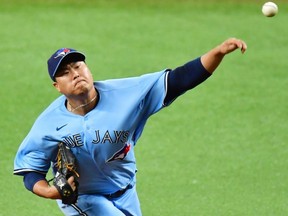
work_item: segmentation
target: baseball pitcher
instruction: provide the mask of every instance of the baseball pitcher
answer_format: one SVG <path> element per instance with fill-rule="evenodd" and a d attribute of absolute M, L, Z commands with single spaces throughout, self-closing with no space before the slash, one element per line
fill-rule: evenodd
<path fill-rule="evenodd" d="M 141 211 L 136 189 L 136 167 L 134 149 L 149 117 L 169 105 L 179 96 L 206 80 L 215 70 L 222 61 L 223 57 L 238 48 L 244 53 L 247 47 L 244 41 L 236 38 L 229 38 L 203 55 L 172 70 L 166 69 L 136 77 L 95 81 L 86 62 L 86 57 L 83 53 L 70 48 L 63 48 L 56 51 L 48 60 L 48 72 L 54 87 L 62 94 L 57 98 L 42 112 L 21 144 L 16 155 L 14 163 L 14 174 L 23 176 L 25 186 L 28 190 L 41 197 L 57 200 L 59 206 L 63 213 L 68 216 L 76 215 L 103 216 L 141 216 Z M 51 182 L 46 177 L 49 168 L 53 169 L 54 178 Z"/>

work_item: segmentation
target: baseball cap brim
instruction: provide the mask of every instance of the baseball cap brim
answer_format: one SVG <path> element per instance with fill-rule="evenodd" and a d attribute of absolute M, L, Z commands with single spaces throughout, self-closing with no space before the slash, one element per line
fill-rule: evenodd
<path fill-rule="evenodd" d="M 48 59 L 47 64 L 48 62 L 48 71 L 50 76 L 53 81 L 55 81 L 55 76 L 57 72 L 57 71 L 62 63 L 66 63 L 80 61 L 85 61 L 85 55 L 82 53 L 74 49 L 66 48 L 62 48 L 58 50 Z"/>

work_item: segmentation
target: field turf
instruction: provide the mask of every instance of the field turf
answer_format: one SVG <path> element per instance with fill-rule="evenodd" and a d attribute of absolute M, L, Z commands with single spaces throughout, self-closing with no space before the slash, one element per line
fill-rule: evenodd
<path fill-rule="evenodd" d="M 87 62 L 96 80 L 135 76 L 168 68 L 174 68 L 204 53 L 229 37 L 240 37 L 248 43 L 248 51 L 243 55 L 238 51 L 226 57 L 221 65 L 212 77 L 200 86 L 180 97 L 174 104 L 158 113 L 149 120 L 142 137 L 137 144 L 136 152 L 138 168 L 137 187 L 144 216 L 288 216 L 287 194 L 288 136 L 288 113 L 287 109 L 288 93 L 287 55 L 288 45 L 288 3 L 284 1 L 276 1 L 279 7 L 279 14 L 272 18 L 266 18 L 261 13 L 262 1 L 189 1 L 115 0 L 111 1 L 41 0 L 29 1 L 13 0 L 0 0 L 0 10 L 1 40 L 0 53 L 1 88 L 0 125 L 1 130 L 0 143 L 0 185 L 1 189 L 0 216 L 13 215 L 29 216 L 33 215 L 58 216 L 62 215 L 54 201 L 40 198 L 27 191 L 23 186 L 21 177 L 13 176 L 13 160 L 18 147 L 30 129 L 35 119 L 48 104 L 59 95 L 52 85 L 46 69 L 46 61 L 55 50 L 61 47 L 72 47 L 87 53 Z"/>

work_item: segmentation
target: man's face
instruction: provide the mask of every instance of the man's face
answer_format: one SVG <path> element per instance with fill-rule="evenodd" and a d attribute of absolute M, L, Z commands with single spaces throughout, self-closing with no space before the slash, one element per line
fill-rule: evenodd
<path fill-rule="evenodd" d="M 67 96 L 70 96 L 84 94 L 90 91 L 93 87 L 93 78 L 91 73 L 89 69 L 84 61 L 76 61 L 78 62 L 73 62 L 65 64 L 62 65 L 58 70 L 55 76 L 55 80 L 56 80 L 53 84 L 56 89 L 61 93 Z"/>

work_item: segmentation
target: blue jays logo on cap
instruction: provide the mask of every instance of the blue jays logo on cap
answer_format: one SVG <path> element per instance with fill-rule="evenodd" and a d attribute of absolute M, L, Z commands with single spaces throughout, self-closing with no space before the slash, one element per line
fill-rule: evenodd
<path fill-rule="evenodd" d="M 62 48 L 60 49 L 59 49 L 49 58 L 47 62 L 48 66 L 48 72 L 52 80 L 55 81 L 55 75 L 62 61 L 67 58 L 73 57 L 73 60 L 78 61 L 84 61 L 85 59 L 85 55 L 82 53 L 77 51 L 77 50 L 69 48 Z"/>
<path fill-rule="evenodd" d="M 70 49 L 66 48 L 63 48 L 59 50 L 55 53 L 58 54 L 53 58 L 63 57 L 68 53 L 70 52 Z"/>

